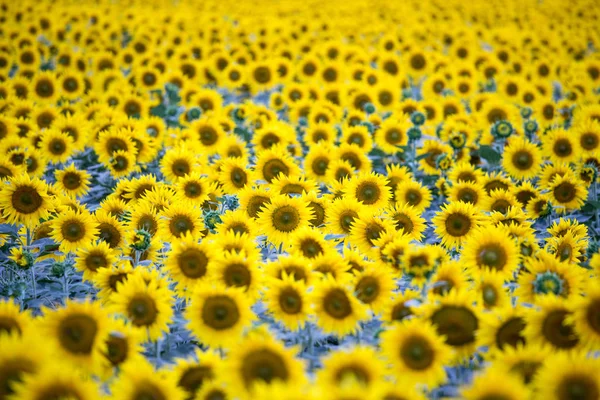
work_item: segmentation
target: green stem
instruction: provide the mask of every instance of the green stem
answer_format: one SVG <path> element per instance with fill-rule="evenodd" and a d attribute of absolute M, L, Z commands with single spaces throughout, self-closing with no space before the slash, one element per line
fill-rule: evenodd
<path fill-rule="evenodd" d="M 32 284 L 33 292 L 33 298 L 36 299 L 37 299 L 37 288 L 35 272 L 34 265 L 32 265 L 30 269 L 31 273 Z"/>

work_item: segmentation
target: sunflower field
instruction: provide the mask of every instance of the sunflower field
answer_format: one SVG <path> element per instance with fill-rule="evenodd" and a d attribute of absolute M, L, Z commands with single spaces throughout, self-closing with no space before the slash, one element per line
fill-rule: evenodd
<path fill-rule="evenodd" d="M 596 0 L 329 0 L 0 0 L 0 400 L 247 400 L 413 400 L 436 399 L 499 400 L 600 400 L 600 2 Z"/>

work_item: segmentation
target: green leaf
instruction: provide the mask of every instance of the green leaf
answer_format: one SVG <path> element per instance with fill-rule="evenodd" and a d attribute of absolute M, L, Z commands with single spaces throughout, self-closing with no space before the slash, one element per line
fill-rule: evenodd
<path fill-rule="evenodd" d="M 501 155 L 495 150 L 490 146 L 485 145 L 481 145 L 479 149 L 479 155 L 484 159 L 490 163 L 495 164 L 497 164 L 501 159 Z"/>
<path fill-rule="evenodd" d="M 595 200 L 591 200 L 586 203 L 590 205 L 596 210 L 600 209 L 600 201 Z"/>

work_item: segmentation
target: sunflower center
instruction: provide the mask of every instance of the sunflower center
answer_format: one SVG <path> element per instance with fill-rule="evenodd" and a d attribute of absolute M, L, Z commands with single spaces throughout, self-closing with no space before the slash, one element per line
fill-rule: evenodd
<path fill-rule="evenodd" d="M 588 307 L 586 313 L 586 320 L 589 325 L 596 333 L 600 333 L 600 299 L 596 298 Z"/>
<path fill-rule="evenodd" d="M 261 144 L 263 148 L 268 149 L 270 148 L 274 145 L 280 142 L 280 137 L 273 133 L 266 133 L 261 140 Z"/>
<path fill-rule="evenodd" d="M 245 171 L 244 171 L 240 168 L 233 168 L 230 174 L 230 177 L 231 181 L 236 188 L 242 188 L 246 185 L 247 181 L 247 175 Z"/>
<path fill-rule="evenodd" d="M 136 390 L 131 398 L 137 400 L 167 400 L 167 398 L 160 388 L 154 384 L 150 382 L 145 381 L 138 384 Z"/>
<path fill-rule="evenodd" d="M 200 130 L 199 135 L 200 140 L 204 146 L 209 146 L 213 145 L 217 142 L 218 138 L 218 135 L 215 129 L 211 127 L 207 126 L 205 127 L 204 127 Z"/>
<path fill-rule="evenodd" d="M 489 308 L 495 306 L 498 300 L 498 295 L 496 290 L 493 286 L 489 285 L 487 285 L 482 288 L 482 296 L 484 303 L 485 306 Z"/>
<path fill-rule="evenodd" d="M 578 375 L 574 373 L 567 376 L 562 379 L 556 390 L 557 398 L 561 400 L 590 400 L 600 398 L 600 388 L 597 382 L 594 381 L 593 378 L 583 375 Z"/>
<path fill-rule="evenodd" d="M 561 203 L 568 203 L 575 199 L 576 195 L 576 187 L 572 183 L 565 181 L 556 186 L 553 191 L 554 197 Z"/>
<path fill-rule="evenodd" d="M 365 237 L 371 246 L 374 246 L 374 242 L 378 239 L 380 238 L 382 232 L 384 231 L 384 227 L 376 223 L 369 223 L 366 228 L 365 231 Z"/>
<path fill-rule="evenodd" d="M 410 369 L 419 371 L 427 369 L 434 361 L 434 352 L 429 343 L 425 338 L 416 336 L 410 338 L 401 346 L 400 353 L 400 357 L 402 360 Z"/>
<path fill-rule="evenodd" d="M 523 335 L 523 332 L 526 326 L 525 321 L 520 317 L 515 317 L 505 322 L 498 330 L 496 334 L 496 343 L 497 347 L 501 350 L 507 345 L 513 347 L 517 347 L 519 344 L 524 345 L 526 341 Z"/>
<path fill-rule="evenodd" d="M 100 231 L 99 238 L 108 244 L 110 248 L 116 248 L 119 244 L 121 240 L 121 233 L 117 228 L 110 224 L 104 222 L 99 225 L 99 233 Z"/>
<path fill-rule="evenodd" d="M 38 95 L 43 98 L 51 97 L 52 96 L 54 92 L 54 88 L 52 82 L 51 82 L 47 80 L 40 80 L 36 85 L 35 90 Z"/>
<path fill-rule="evenodd" d="M 457 198 L 458 197 L 459 201 L 461 201 L 472 204 L 476 204 L 478 199 L 478 195 L 477 194 L 474 190 L 468 188 L 464 188 L 459 191 Z"/>
<path fill-rule="evenodd" d="M 302 241 L 300 245 L 300 249 L 303 255 L 308 258 L 313 258 L 323 253 L 323 249 L 319 242 L 311 238 L 309 238 Z"/>
<path fill-rule="evenodd" d="M 260 381 L 266 382 L 267 384 L 276 379 L 287 381 L 289 377 L 288 369 L 285 360 L 277 353 L 269 349 L 257 349 L 247 354 L 242 361 L 241 370 L 242 375 L 246 388 L 251 387 L 255 382 Z"/>
<path fill-rule="evenodd" d="M 589 132 L 591 133 L 586 133 L 581 136 L 580 141 L 582 148 L 583 148 L 588 151 L 594 150 L 598 147 L 599 141 L 598 134 L 594 133 Z"/>
<path fill-rule="evenodd" d="M 91 271 L 96 271 L 100 268 L 107 267 L 108 265 L 107 259 L 103 253 L 91 253 L 86 257 L 85 262 L 86 268 Z"/>
<path fill-rule="evenodd" d="M 502 270 L 506 264 L 507 260 L 507 256 L 505 250 L 499 245 L 494 243 L 490 243 L 481 247 L 477 256 L 477 263 L 483 266 L 498 270 Z"/>
<path fill-rule="evenodd" d="M 296 314 L 301 312 L 303 304 L 302 299 L 298 293 L 292 288 L 286 288 L 280 293 L 279 298 L 279 304 L 282 310 L 287 314 Z"/>
<path fill-rule="evenodd" d="M 508 210 L 512 205 L 510 202 L 504 199 L 498 199 L 494 201 L 494 203 L 490 206 L 491 211 L 496 211 L 505 214 L 509 211 Z"/>
<path fill-rule="evenodd" d="M 446 230 L 451 236 L 458 237 L 462 237 L 466 235 L 470 231 L 471 225 L 471 220 L 468 216 L 458 212 L 449 215 L 446 219 L 445 224 Z"/>
<path fill-rule="evenodd" d="M 61 228 L 61 232 L 64 239 L 70 242 L 76 242 L 82 239 L 85 235 L 85 226 L 78 220 L 69 220 L 62 224 Z"/>
<path fill-rule="evenodd" d="M 424 68 L 426 63 L 426 61 L 425 57 L 421 54 L 416 54 L 411 57 L 410 62 L 412 68 L 416 70 L 420 70 Z"/>
<path fill-rule="evenodd" d="M 59 340 L 62 347 L 71 353 L 80 354 L 91 354 L 98 330 L 97 322 L 90 316 L 83 314 L 74 314 L 66 317 L 59 323 Z"/>
<path fill-rule="evenodd" d="M 5 316 L 0 316 L 0 334 L 3 333 L 8 333 L 17 332 L 20 336 L 21 332 L 22 334 L 20 326 L 17 321 L 17 320 L 11 317 Z"/>
<path fill-rule="evenodd" d="M 240 316 L 238 306 L 234 300 L 227 296 L 223 295 L 216 295 L 205 300 L 202 310 L 201 315 L 204 324 L 215 330 L 225 330 L 233 327 L 239 320 Z"/>
<path fill-rule="evenodd" d="M 360 279 L 355 288 L 356 296 L 362 303 L 369 304 L 374 301 L 378 296 L 380 287 L 377 278 L 367 276 Z"/>
<path fill-rule="evenodd" d="M 202 195 L 203 191 L 202 189 L 202 185 L 197 182 L 187 182 L 184 189 L 186 197 L 191 198 L 196 198 Z"/>
<path fill-rule="evenodd" d="M 224 278 L 227 286 L 240 287 L 248 287 L 251 283 L 251 275 L 249 270 L 247 266 L 243 264 L 231 264 L 225 269 L 224 274 Z"/>
<path fill-rule="evenodd" d="M 357 200 L 362 202 L 367 205 L 370 205 L 375 203 L 380 199 L 381 195 L 381 191 L 379 187 L 375 183 L 369 182 L 364 182 L 358 186 L 356 192 L 356 196 Z"/>
<path fill-rule="evenodd" d="M 554 272 L 546 271 L 546 272 L 537 274 L 533 282 L 533 289 L 534 293 L 539 294 L 545 294 L 562 295 L 564 291 L 565 287 L 565 282 L 559 275 Z"/>
<path fill-rule="evenodd" d="M 339 385 L 346 379 L 350 378 L 354 378 L 358 382 L 365 385 L 371 381 L 370 377 L 367 371 L 360 365 L 344 365 L 336 372 L 335 376 L 335 380 Z"/>
<path fill-rule="evenodd" d="M 187 232 L 194 229 L 194 224 L 190 217 L 183 215 L 175 215 L 171 220 L 169 224 L 169 228 L 171 233 L 176 237 L 180 237 Z"/>
<path fill-rule="evenodd" d="M 572 145 L 568 139 L 559 139 L 554 143 L 553 150 L 553 151 L 557 156 L 562 157 L 567 157 L 571 155 L 573 151 Z"/>
<path fill-rule="evenodd" d="M 128 315 L 134 325 L 139 326 L 148 326 L 153 324 L 156 320 L 158 315 L 158 311 L 155 300 L 151 297 L 145 294 L 140 294 L 131 299 L 128 306 Z"/>
<path fill-rule="evenodd" d="M 312 201 L 309 204 L 309 208 L 311 209 L 313 213 L 313 217 L 309 220 L 310 225 L 314 227 L 317 227 L 323 224 L 325 217 L 325 211 L 322 205 L 316 202 Z"/>
<path fill-rule="evenodd" d="M 273 179 L 277 178 L 279 174 L 289 175 L 289 168 L 282 160 L 278 159 L 273 159 L 266 162 L 263 168 L 263 173 L 265 180 L 271 183 Z"/>
<path fill-rule="evenodd" d="M 406 305 L 405 302 L 401 302 L 403 303 L 396 304 L 393 308 L 391 314 L 391 319 L 395 321 L 400 321 L 414 314 L 413 313 L 411 309 L 411 308 Z"/>
<path fill-rule="evenodd" d="M 411 189 L 406 192 L 405 199 L 409 205 L 414 206 L 416 206 L 421 203 L 422 199 L 422 197 L 421 193 L 417 190 L 415 190 Z"/>
<path fill-rule="evenodd" d="M 402 138 L 402 134 L 399 130 L 395 128 L 391 128 L 386 132 L 385 137 L 386 142 L 390 143 L 391 144 L 396 144 L 400 142 Z"/>
<path fill-rule="evenodd" d="M 343 290 L 339 289 L 334 289 L 329 291 L 323 300 L 324 309 L 328 315 L 336 319 L 343 319 L 351 315 L 352 311 L 351 304 L 346 294 Z"/>
<path fill-rule="evenodd" d="M 180 159 L 181 160 L 176 160 L 172 165 L 171 169 L 174 175 L 178 177 L 182 177 L 186 175 L 190 172 L 191 168 L 189 164 L 186 160 Z"/>
<path fill-rule="evenodd" d="M 247 208 L 247 212 L 250 217 L 255 218 L 257 217 L 259 212 L 263 209 L 266 204 L 270 203 L 270 198 L 263 196 L 257 195 L 252 197 L 248 203 Z"/>
<path fill-rule="evenodd" d="M 431 316 L 431 321 L 436 326 L 438 334 L 446 336 L 446 343 L 452 346 L 464 346 L 475 342 L 475 334 L 478 328 L 479 322 L 476 316 L 468 308 L 459 306 L 443 306 Z"/>
<path fill-rule="evenodd" d="M 43 200 L 42 196 L 38 192 L 35 187 L 27 186 L 21 186 L 16 188 L 11 197 L 11 203 L 13 208 L 18 212 L 22 214 L 30 214 L 35 212 L 42 206 Z"/>
<path fill-rule="evenodd" d="M 528 151 L 524 150 L 520 150 L 515 153 L 512 158 L 513 165 L 520 170 L 525 171 L 532 167 L 534 161 L 532 155 Z"/>
<path fill-rule="evenodd" d="M 576 346 L 579 342 L 579 338 L 573 328 L 573 327 L 565 323 L 565 319 L 570 313 L 564 310 L 556 310 L 549 313 L 544 320 L 542 324 L 542 333 L 545 339 L 556 347 L 563 349 L 570 349 Z"/>
<path fill-rule="evenodd" d="M 2 365 L 0 367 L 0 398 L 5 398 L 14 393 L 13 388 L 14 386 L 22 381 L 25 374 L 33 374 L 36 370 L 35 365 L 29 360 L 25 358 L 12 358 L 14 359 L 4 360 Z"/>
<path fill-rule="evenodd" d="M 411 234 L 414 228 L 414 225 L 411 219 L 408 215 L 404 214 L 396 214 L 394 217 L 396 230 L 401 231 L 406 235 Z"/>
<path fill-rule="evenodd" d="M 277 230 L 283 232 L 290 232 L 296 229 L 300 222 L 300 216 L 297 210 L 292 206 L 286 205 L 281 207 L 280 207 L 273 212 L 272 219 L 273 227 Z"/>
<path fill-rule="evenodd" d="M 180 270 L 187 278 L 197 279 L 205 275 L 207 271 L 208 262 L 209 262 L 208 258 L 204 252 L 200 250 L 191 248 L 193 249 L 187 249 L 183 251 L 178 255 L 177 259 Z"/>
<path fill-rule="evenodd" d="M 195 393 L 200 389 L 205 381 L 210 380 L 214 378 L 214 373 L 212 368 L 208 366 L 198 365 L 190 366 L 181 376 L 178 382 L 178 386 L 182 388 L 191 395 L 192 399 Z"/>
<path fill-rule="evenodd" d="M 317 157 L 312 163 L 312 169 L 315 174 L 319 176 L 324 176 L 326 173 L 329 163 L 329 159 L 326 157 Z"/>
<path fill-rule="evenodd" d="M 104 355 L 113 366 L 117 366 L 123 363 L 127 358 L 129 350 L 129 343 L 125 337 L 118 333 L 111 333 L 105 342 L 106 344 L 106 352 Z"/>
<path fill-rule="evenodd" d="M 79 174 L 77 173 L 72 172 L 68 172 L 63 176 L 63 180 L 62 182 L 65 188 L 69 190 L 73 190 L 78 189 L 81 185 L 81 178 Z"/>
<path fill-rule="evenodd" d="M 271 71 L 266 67 L 261 66 L 257 68 L 256 68 L 253 73 L 254 78 L 258 83 L 263 84 L 269 83 L 271 80 Z"/>

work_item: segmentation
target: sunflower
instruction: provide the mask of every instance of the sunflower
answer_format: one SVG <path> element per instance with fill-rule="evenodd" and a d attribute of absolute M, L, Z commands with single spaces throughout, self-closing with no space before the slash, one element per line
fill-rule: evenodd
<path fill-rule="evenodd" d="M 0 347 L 4 350 L 0 356 L 0 382 L 1 386 L 0 395 L 3 399 L 9 398 L 15 393 L 14 391 L 26 376 L 35 376 L 51 358 L 48 347 L 31 338 L 24 339 L 15 335 L 0 335 Z"/>
<path fill-rule="evenodd" d="M 272 63 L 262 61 L 264 62 L 255 62 L 248 66 L 247 73 L 247 77 L 248 83 L 253 92 L 256 93 L 266 90 L 273 86 L 277 81 L 277 74 Z"/>
<path fill-rule="evenodd" d="M 370 151 L 373 146 L 373 140 L 371 136 L 367 127 L 362 125 L 357 125 L 355 126 L 348 126 L 344 127 L 342 131 L 342 135 L 340 141 L 343 143 L 354 144 L 366 152 Z"/>
<path fill-rule="evenodd" d="M 419 309 L 421 315 L 434 325 L 438 334 L 445 337 L 445 343 L 452 347 L 455 351 L 455 359 L 459 360 L 471 355 L 475 351 L 477 333 L 480 326 L 480 307 L 473 306 L 474 302 L 473 295 L 465 290 L 459 291 L 454 290 L 449 292 L 446 296 L 436 297 L 433 302 Z"/>
<path fill-rule="evenodd" d="M 174 375 L 170 374 L 158 373 L 148 361 L 140 360 L 139 362 L 126 364 L 122 369 L 117 380 L 112 383 L 110 388 L 113 398 L 120 400 L 127 400 L 148 398 L 155 399 L 163 399 L 184 400 L 186 397 L 186 393 L 183 388 L 179 387 Z"/>
<path fill-rule="evenodd" d="M 215 261 L 216 255 L 212 246 L 207 242 L 198 243 L 196 239 L 190 234 L 184 234 L 178 241 L 174 242 L 167 256 L 165 266 L 171 277 L 177 284 L 178 290 L 181 296 L 189 296 L 196 284 L 206 280 L 210 272 Z"/>
<path fill-rule="evenodd" d="M 222 234 L 232 232 L 241 235 L 245 234 L 252 237 L 257 235 L 258 229 L 254 220 L 248 218 L 244 210 L 237 209 L 233 211 L 230 210 L 221 215 L 221 223 L 217 225 L 216 230 L 217 234 Z"/>
<path fill-rule="evenodd" d="M 223 190 L 227 193 L 235 194 L 238 193 L 245 188 L 250 179 L 247 166 L 247 162 L 242 158 L 228 158 L 221 163 L 218 178 L 219 176 L 219 181 L 223 186 Z"/>
<path fill-rule="evenodd" d="M 414 180 L 408 180 L 399 184 L 395 193 L 395 197 L 397 204 L 404 205 L 402 204 L 407 204 L 413 207 L 416 211 L 421 212 L 428 208 L 431 203 L 432 197 L 431 192 L 429 188 Z"/>
<path fill-rule="evenodd" d="M 75 253 L 75 263 L 74 265 L 76 269 L 83 272 L 83 279 L 86 280 L 91 281 L 100 268 L 105 268 L 110 266 L 116 262 L 118 254 L 116 250 L 111 249 L 107 242 L 99 241 L 96 243 L 90 243 L 78 248 Z"/>
<path fill-rule="evenodd" d="M 224 286 L 238 288 L 244 292 L 249 298 L 254 298 L 261 284 L 262 279 L 257 266 L 257 252 L 239 251 L 229 251 L 225 250 L 215 257 L 213 267 L 210 272 L 211 281 Z M 247 237 L 239 235 L 240 240 L 248 241 Z"/>
<path fill-rule="evenodd" d="M 318 186 L 315 181 L 302 175 L 288 176 L 280 175 L 271 182 L 270 187 L 275 193 L 284 194 L 292 197 L 305 194 L 314 191 L 318 191 Z"/>
<path fill-rule="evenodd" d="M 374 314 L 380 314 L 386 308 L 395 287 L 395 282 L 389 270 L 375 267 L 373 265 L 369 265 L 361 271 L 357 271 L 353 280 L 354 289 L 354 293 L 357 299 L 362 303 L 370 307 Z"/>
<path fill-rule="evenodd" d="M 334 160 L 332 156 L 334 149 L 329 143 L 320 143 L 315 145 L 311 146 L 304 160 L 304 173 L 310 178 L 315 179 L 321 182 L 325 182 L 328 170 L 331 164 Z"/>
<path fill-rule="evenodd" d="M 526 327 L 524 333 L 527 342 L 536 343 L 542 345 L 549 345 L 555 352 L 562 351 L 574 351 L 581 347 L 581 341 L 579 336 L 573 326 L 566 322 L 571 317 L 573 308 L 571 304 L 564 299 L 557 296 L 546 296 L 537 300 L 536 304 L 540 309 L 528 309 L 525 317 Z"/>
<path fill-rule="evenodd" d="M 451 360 L 451 348 L 444 341 L 443 337 L 436 333 L 436 328 L 430 323 L 416 319 L 398 323 L 382 333 L 381 338 L 382 353 L 392 365 L 391 367 L 395 374 L 430 387 L 434 387 L 442 383 L 447 379 L 443 366 Z"/>
<path fill-rule="evenodd" d="M 454 183 L 466 182 L 475 184 L 483 182 L 484 174 L 480 169 L 470 163 L 466 161 L 462 161 L 455 164 L 455 165 L 449 172 L 448 176 L 450 180 Z"/>
<path fill-rule="evenodd" d="M 68 363 L 63 360 L 58 359 L 54 359 L 51 366 L 48 363 L 39 368 L 36 374 L 27 374 L 23 376 L 23 381 L 15 384 L 11 389 L 13 393 L 10 398 L 29 400 L 34 400 L 48 398 L 66 398 L 84 400 L 98 400 L 99 386 L 79 369 Z"/>
<path fill-rule="evenodd" d="M 597 398 L 600 391 L 600 360 L 589 357 L 583 352 L 570 351 L 572 352 L 558 352 L 547 357 L 544 361 L 544 365 L 540 368 L 535 377 L 533 384 L 537 395 L 541 398 L 554 400 L 573 399 L 592 399 Z M 555 367 L 560 365 L 560 369 Z"/>
<path fill-rule="evenodd" d="M 134 172 L 140 170 L 136 163 L 135 153 L 129 151 L 119 150 L 114 152 L 112 156 L 109 161 L 105 164 L 109 170 L 112 177 L 117 178 L 121 178 L 126 177 L 130 175 Z"/>
<path fill-rule="evenodd" d="M 550 131 L 544 136 L 542 138 L 542 146 L 543 152 L 552 162 L 557 163 L 565 162 L 567 163 L 576 161 L 582 153 L 576 138 L 567 130 L 557 128 Z"/>
<path fill-rule="evenodd" d="M 67 300 L 65 306 L 56 310 L 44 309 L 44 318 L 41 322 L 40 330 L 45 333 L 45 337 L 49 339 L 56 350 L 59 357 L 69 361 L 87 371 L 94 371 L 99 365 L 101 354 L 102 340 L 108 326 L 108 315 L 99 303 L 87 301 L 83 302 L 78 302 Z"/>
<path fill-rule="evenodd" d="M 98 374 L 105 381 L 109 379 L 121 368 L 126 365 L 138 362 L 142 357 L 143 348 L 141 344 L 142 339 L 142 335 L 124 321 L 120 319 L 111 319 L 107 328 L 105 336 L 102 340 L 103 344 L 101 351 L 104 358 L 102 367 Z"/>
<path fill-rule="evenodd" d="M 128 276 L 126 280 L 115 284 L 117 290 L 110 295 L 110 303 L 109 308 L 111 312 L 124 315 L 136 330 L 145 336 L 146 340 L 158 340 L 168 329 L 168 325 L 171 321 L 173 313 L 172 304 L 172 292 L 157 280 L 153 279 L 146 281 L 142 275 L 134 273 Z"/>
<path fill-rule="evenodd" d="M 303 194 L 302 198 L 306 201 L 308 201 L 308 206 L 312 210 L 313 216 L 309 221 L 310 227 L 320 228 L 324 224 L 327 210 L 328 208 L 328 202 L 326 198 L 317 194 L 317 191 L 310 191 L 310 192 Z"/>
<path fill-rule="evenodd" d="M 343 143 L 337 146 L 335 155 L 341 160 L 349 162 L 352 168 L 351 172 L 357 170 L 360 172 L 370 172 L 372 163 L 370 158 L 367 155 L 358 145 L 354 144 Z M 335 179 L 338 179 L 337 175 Z"/>
<path fill-rule="evenodd" d="M 5 334 L 17 337 L 21 337 L 29 333 L 33 320 L 29 312 L 25 309 L 22 313 L 19 306 L 11 300 L 0 300 L 0 337 Z"/>
<path fill-rule="evenodd" d="M 431 219 L 435 227 L 435 232 L 442 241 L 442 245 L 448 248 L 460 247 L 464 242 L 469 240 L 482 223 L 482 217 L 480 213 L 471 203 L 459 201 L 453 201 L 441 207 L 441 211 L 437 212 L 435 217 Z"/>
<path fill-rule="evenodd" d="M 350 179 L 346 184 L 346 196 L 353 198 L 374 210 L 379 210 L 386 206 L 390 200 L 391 194 L 387 185 L 385 177 L 377 174 L 369 173 L 363 173 Z"/>
<path fill-rule="evenodd" d="M 32 93 L 35 99 L 44 102 L 50 103 L 54 103 L 59 96 L 59 90 L 55 73 L 47 71 L 48 72 L 42 72 L 34 76 L 31 83 Z"/>
<path fill-rule="evenodd" d="M 490 368 L 495 368 L 509 373 L 517 377 L 526 385 L 530 385 L 533 381 L 539 369 L 543 364 L 547 357 L 548 348 L 542 346 L 530 344 L 524 345 L 519 344 L 515 347 L 505 347 L 502 352 L 498 352 L 494 353 L 493 363 Z"/>
<path fill-rule="evenodd" d="M 525 139 L 520 137 L 511 137 L 505 149 L 503 155 L 502 165 L 507 174 L 516 179 L 531 179 L 538 175 L 541 168 L 542 160 L 542 152 L 539 147 Z"/>
<path fill-rule="evenodd" d="M 118 284 L 126 281 L 133 273 L 133 267 L 130 261 L 123 260 L 104 268 L 98 269 L 96 274 L 94 275 L 93 280 L 94 285 L 99 289 L 98 298 L 104 303 L 110 299 L 112 294 L 117 292 L 119 288 Z"/>
<path fill-rule="evenodd" d="M 289 275 L 283 270 L 280 279 L 272 278 L 267 281 L 266 290 L 264 297 L 265 303 L 269 311 L 277 321 L 281 322 L 286 328 L 293 332 L 297 331 L 303 328 L 309 317 L 312 313 L 310 309 L 310 300 L 306 291 L 306 284 L 301 280 L 296 280 L 295 275 Z"/>
<path fill-rule="evenodd" d="M 161 215 L 162 217 L 159 221 L 158 236 L 164 241 L 176 240 L 188 234 L 196 238 L 200 236 L 201 232 L 204 228 L 204 224 L 202 221 L 201 211 L 184 202 L 179 202 L 171 204 Z"/>
<path fill-rule="evenodd" d="M 309 265 L 309 261 L 299 257 L 283 256 L 279 256 L 276 260 L 266 263 L 265 268 L 265 274 L 269 277 L 281 280 L 286 276 L 288 276 L 295 281 L 302 281 L 307 287 L 312 284 L 314 277 L 314 273 Z"/>
<path fill-rule="evenodd" d="M 268 149 L 260 152 L 257 158 L 254 173 L 254 181 L 261 180 L 270 183 L 281 174 L 288 176 L 294 176 L 300 174 L 300 169 L 288 152 L 286 148 L 280 145 L 275 145 Z"/>
<path fill-rule="evenodd" d="M 587 120 L 573 127 L 572 129 L 578 139 L 580 147 L 584 156 L 592 154 L 600 149 L 600 122 L 592 120 Z"/>
<path fill-rule="evenodd" d="M 204 116 L 199 119 L 192 122 L 189 129 L 193 131 L 201 145 L 201 149 L 205 152 L 211 154 L 216 152 L 219 147 L 221 140 L 225 137 L 226 133 L 216 119 L 212 118 L 212 116 Z"/>
<path fill-rule="evenodd" d="M 239 192 L 238 195 L 240 205 L 240 209 L 244 210 L 250 218 L 256 219 L 266 208 L 271 202 L 272 193 L 267 189 L 263 187 L 253 188 L 249 186 Z"/>
<path fill-rule="evenodd" d="M 387 233 L 396 233 L 393 221 L 387 219 L 372 215 L 371 209 L 359 215 L 352 223 L 350 230 L 350 242 L 364 252 L 368 254 L 373 251 L 377 241 L 379 239 Z"/>
<path fill-rule="evenodd" d="M 481 326 L 478 332 L 478 340 L 480 345 L 484 346 L 488 346 L 490 354 L 500 353 L 510 347 L 515 348 L 526 344 L 524 333 L 526 326 L 523 310 L 509 306 L 505 308 L 495 308 L 492 312 L 482 315 L 481 322 Z"/>
<path fill-rule="evenodd" d="M 79 247 L 88 245 L 97 238 L 99 234 L 98 225 L 93 216 L 89 212 L 83 211 L 76 211 L 69 208 L 56 218 L 52 220 L 51 226 L 53 231 L 51 236 L 60 246 L 60 250 L 65 253 L 76 251 Z"/>
<path fill-rule="evenodd" d="M 355 169 L 349 161 L 338 159 L 333 159 L 329 164 L 327 170 L 325 174 L 325 183 L 331 186 L 337 183 L 341 184 L 348 180 L 352 178 L 355 173 Z"/>
<path fill-rule="evenodd" d="M 391 118 L 387 118 L 375 133 L 375 143 L 383 152 L 390 154 L 394 154 L 400 151 L 400 146 L 406 146 L 408 142 L 408 137 L 407 132 L 410 127 L 410 124 L 407 119 Z"/>
<path fill-rule="evenodd" d="M 270 242 L 277 246 L 284 244 L 289 244 L 290 237 L 301 229 L 309 226 L 309 221 L 312 216 L 312 211 L 309 207 L 307 202 L 300 198 L 293 198 L 283 195 L 279 195 L 271 199 L 271 200 L 258 215 L 258 224 L 260 231 L 267 235 Z"/>
<path fill-rule="evenodd" d="M 387 215 L 393 222 L 397 232 L 407 236 L 416 241 L 421 241 L 424 232 L 426 228 L 426 221 L 420 216 L 418 211 L 413 207 L 407 204 L 401 205 L 397 203 L 385 209 Z"/>
<path fill-rule="evenodd" d="M 478 303 L 482 305 L 484 309 L 489 310 L 505 307 L 510 304 L 510 297 L 507 291 L 504 287 L 504 280 L 502 274 L 493 270 L 486 270 L 480 273 L 479 272 L 475 278 L 475 288 L 479 297 Z"/>
<path fill-rule="evenodd" d="M 518 266 L 518 258 L 519 250 L 514 240 L 508 235 L 508 231 L 503 227 L 488 226 L 481 227 L 474 232 L 470 239 L 463 247 L 463 251 L 461 255 L 461 260 L 473 275 L 475 271 L 490 270 L 494 270 L 500 272 L 505 279 L 511 279 Z"/>
<path fill-rule="evenodd" d="M 468 281 L 468 277 L 462 265 L 457 262 L 452 260 L 438 263 L 440 264 L 429 280 L 430 289 L 430 293 L 441 296 L 447 295 L 452 290 L 459 290 L 468 289 L 469 285 Z"/>
<path fill-rule="evenodd" d="M 373 348 L 362 346 L 357 346 L 350 349 L 337 351 L 325 358 L 323 362 L 323 366 L 317 374 L 317 378 L 316 383 L 325 389 L 330 388 L 343 387 L 350 382 L 356 382 L 358 385 L 366 387 L 375 387 L 383 377 L 386 368 L 383 361 Z"/>
<path fill-rule="evenodd" d="M 40 219 L 48 219 L 51 211 L 55 206 L 54 201 L 48 193 L 46 183 L 38 178 L 31 178 L 26 174 L 7 179 L 0 190 L 0 209 L 3 217 L 8 223 L 15 224 L 23 224 L 32 227 L 38 223 Z"/>
<path fill-rule="evenodd" d="M 581 288 L 583 275 L 579 271 L 573 270 L 570 264 L 561 261 L 545 251 L 541 251 L 534 257 L 528 258 L 524 266 L 527 272 L 519 275 L 518 282 L 519 284 L 514 293 L 519 299 L 520 302 L 527 303 L 536 303 L 542 296 L 556 296 L 571 300 L 577 298 Z"/>
<path fill-rule="evenodd" d="M 255 131 L 252 139 L 252 143 L 254 146 L 256 152 L 258 152 L 269 149 L 276 145 L 288 145 L 294 142 L 296 135 L 294 128 L 289 124 L 279 121 L 270 121 Z"/>
<path fill-rule="evenodd" d="M 315 313 L 317 317 L 317 325 L 326 333 L 333 334 L 339 336 L 344 336 L 359 329 L 358 322 L 367 319 L 367 307 L 354 297 L 345 285 L 337 281 L 330 275 L 326 275 L 322 280 L 315 284 L 314 290 L 312 294 L 312 303 L 315 308 Z"/>
<path fill-rule="evenodd" d="M 178 359 L 172 371 L 169 371 L 177 382 L 178 387 L 184 390 L 187 395 L 186 399 L 194 399 L 196 394 L 212 384 L 216 381 L 218 367 L 221 361 L 220 357 L 217 353 L 210 351 L 203 352 L 197 348 L 192 357 Z"/>
<path fill-rule="evenodd" d="M 398 322 L 415 315 L 415 307 L 419 305 L 421 300 L 421 293 L 415 290 L 407 289 L 402 293 L 395 294 L 391 298 L 382 314 L 382 319 L 388 323 Z"/>
<path fill-rule="evenodd" d="M 588 196 L 588 190 L 584 182 L 572 174 L 566 174 L 568 175 L 555 177 L 548 187 L 551 195 L 550 200 L 556 207 L 556 211 L 560 213 L 565 213 L 573 210 L 577 210 L 581 208 Z"/>
<path fill-rule="evenodd" d="M 74 164 L 72 164 L 62 169 L 58 169 L 55 171 L 56 185 L 61 191 L 70 196 L 76 197 L 80 197 L 86 194 L 89 189 L 91 175 L 86 171 L 77 169 Z"/>
<path fill-rule="evenodd" d="M 297 348 L 286 349 L 281 342 L 273 340 L 265 330 L 257 330 L 245 338 L 239 345 L 233 348 L 226 362 L 221 364 L 220 375 L 226 377 L 235 398 L 254 398 L 253 393 L 258 385 L 293 384 L 301 387 L 305 381 L 302 362 L 294 357 Z"/>
<path fill-rule="evenodd" d="M 292 253 L 296 253 L 308 259 L 311 259 L 323 254 L 331 249 L 330 244 L 325 240 L 325 236 L 320 230 L 310 227 L 306 227 L 299 230 L 291 237 L 290 244 L 292 249 Z"/>
<path fill-rule="evenodd" d="M 187 309 L 185 314 L 188 321 L 188 328 L 206 345 L 216 348 L 222 347 L 231 348 L 239 341 L 243 331 L 248 328 L 254 317 L 249 305 L 249 300 L 240 288 L 232 287 L 228 288 L 222 285 L 210 285 L 206 283 L 197 285 L 191 297 L 191 304 Z"/>
<path fill-rule="evenodd" d="M 470 387 L 461 389 L 461 398 L 468 400 L 483 400 L 492 398 L 510 400 L 526 400 L 531 398 L 531 394 L 527 387 L 523 384 L 519 378 L 501 369 L 489 368 L 482 374 L 476 377 Z"/>
<path fill-rule="evenodd" d="M 180 146 L 169 149 L 162 158 L 160 163 L 161 167 L 161 171 L 167 180 L 171 182 L 175 182 L 179 179 L 197 170 L 199 163 L 198 159 L 190 146 L 180 145 Z"/>
<path fill-rule="evenodd" d="M 573 325 L 576 331 L 581 338 L 583 342 L 587 344 L 590 348 L 597 348 L 600 343 L 600 285 L 595 282 L 589 282 L 585 291 L 586 297 L 576 297 L 573 306 L 573 314 L 567 318 L 566 322 Z"/>

